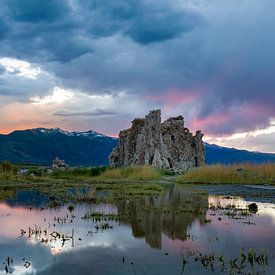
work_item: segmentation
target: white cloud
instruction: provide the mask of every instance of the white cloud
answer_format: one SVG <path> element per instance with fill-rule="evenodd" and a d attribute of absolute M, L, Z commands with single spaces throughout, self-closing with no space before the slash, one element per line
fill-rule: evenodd
<path fill-rule="evenodd" d="M 41 70 L 39 66 L 34 66 L 30 63 L 26 61 L 16 59 L 12 58 L 4 57 L 2 58 L 0 58 L 0 64 L 4 66 L 7 72 L 12 74 L 16 74 L 20 76 L 32 79 L 36 79 L 39 74 L 40 74 Z"/>
<path fill-rule="evenodd" d="M 241 133 L 236 133 L 227 137 L 205 136 L 204 140 L 207 142 L 227 147 L 232 147 L 240 149 L 244 149 L 254 151 L 258 151 L 270 153 L 275 153 L 275 119 L 271 121 L 269 126 L 263 129 L 258 129 L 254 131 L 243 132 Z"/>
<path fill-rule="evenodd" d="M 58 87 L 55 87 L 52 94 L 43 97 L 35 96 L 30 98 L 31 102 L 32 102 L 35 104 L 47 105 L 48 104 L 58 104 L 71 100 L 73 100 L 75 96 L 74 92 L 70 90 L 66 90 Z"/>

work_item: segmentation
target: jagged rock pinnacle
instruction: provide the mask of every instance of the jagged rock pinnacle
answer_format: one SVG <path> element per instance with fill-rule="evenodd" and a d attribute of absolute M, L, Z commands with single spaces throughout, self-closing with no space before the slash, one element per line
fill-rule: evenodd
<path fill-rule="evenodd" d="M 203 135 L 201 131 L 197 131 L 194 137 L 187 128 L 184 128 L 184 120 L 183 116 L 172 117 L 161 123 L 161 110 L 153 110 L 143 118 L 137 118 L 133 120 L 131 128 L 120 132 L 119 137 L 119 145 L 112 152 L 109 157 L 110 166 L 115 167 L 131 165 L 151 165 L 155 167 L 170 169 L 176 172 L 180 173 L 192 167 L 198 167 L 204 165 L 205 161 L 205 156 L 204 145 L 202 139 Z"/>

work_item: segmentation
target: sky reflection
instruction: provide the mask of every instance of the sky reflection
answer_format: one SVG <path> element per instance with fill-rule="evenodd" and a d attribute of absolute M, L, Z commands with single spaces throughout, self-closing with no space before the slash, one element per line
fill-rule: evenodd
<path fill-rule="evenodd" d="M 257 251 L 265 249 L 269 252 L 270 262 L 266 270 L 267 274 L 274 266 L 275 243 L 273 239 L 275 232 L 274 222 L 275 212 L 274 204 L 270 202 L 257 202 L 258 210 L 257 214 L 248 214 L 244 216 L 238 212 L 244 210 L 251 201 L 246 201 L 240 196 L 205 195 L 205 193 L 193 193 L 178 187 L 174 187 L 161 196 L 149 198 L 143 197 L 131 200 L 119 201 L 112 204 L 76 204 L 73 212 L 69 212 L 66 205 L 56 209 L 31 208 L 21 203 L 0 202 L 0 260 L 4 263 L 0 268 L 0 275 L 5 274 L 5 265 L 8 257 L 12 257 L 14 262 L 10 269 L 15 274 L 69 274 L 85 274 L 89 273 L 112 274 L 146 273 L 155 274 L 165 274 L 172 270 L 176 274 L 181 272 L 183 257 L 189 257 L 186 273 L 204 274 L 205 270 L 200 263 L 193 262 L 190 253 L 213 253 L 217 255 L 223 254 L 228 260 L 239 255 L 241 249 L 253 248 Z M 123 220 L 105 220 L 95 221 L 83 219 L 85 214 L 103 213 L 128 217 Z M 32 264 L 28 269 L 24 265 L 26 260 Z M 230 211 L 236 212 L 236 216 L 228 215 Z M 214 269 L 217 274 L 220 269 Z M 107 222 L 108 228 L 103 227 Z"/>

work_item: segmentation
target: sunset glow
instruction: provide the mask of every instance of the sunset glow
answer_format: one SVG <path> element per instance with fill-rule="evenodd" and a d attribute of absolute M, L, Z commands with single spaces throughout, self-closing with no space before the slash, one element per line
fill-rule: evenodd
<path fill-rule="evenodd" d="M 39 0 L 0 0 L 0 275 L 10 275 L 137 274 L 275 274 L 275 107 L 275 0 L 269 0 Z"/>
<path fill-rule="evenodd" d="M 49 6 L 46 13 L 36 14 L 37 4 L 30 5 L 30 11 L 24 7 L 7 1 L 3 4 L 0 34 L 0 39 L 3 43 L 0 52 L 0 133 L 4 134 L 17 130 L 38 127 L 60 127 L 66 130 L 86 131 L 93 130 L 109 135 L 118 135 L 120 130 L 129 127 L 133 118 L 142 117 L 152 109 L 161 109 L 163 119 L 180 114 L 184 116 L 186 125 L 193 131 L 200 129 L 204 134 L 205 141 L 214 142 L 220 145 L 266 152 L 274 152 L 275 135 L 273 126 L 275 116 L 274 79 L 275 64 L 272 55 L 275 44 L 272 33 L 274 4 L 271 0 L 263 3 L 254 0 L 246 2 L 241 5 L 236 1 L 226 1 L 227 5 L 217 5 L 216 1 L 206 4 L 202 1 L 190 1 L 162 2 L 157 5 L 140 1 L 136 7 L 139 12 L 133 13 L 122 4 L 115 8 L 114 4 L 103 2 L 92 8 L 92 4 L 86 6 L 80 1 L 62 1 L 62 4 L 54 0 Z M 118 7 L 121 17 L 114 14 Z"/>

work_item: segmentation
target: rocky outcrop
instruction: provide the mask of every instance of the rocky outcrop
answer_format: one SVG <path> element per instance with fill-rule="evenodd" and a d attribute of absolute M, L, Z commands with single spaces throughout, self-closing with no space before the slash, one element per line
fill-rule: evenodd
<path fill-rule="evenodd" d="M 64 170 L 69 167 L 68 164 L 66 164 L 64 160 L 62 160 L 57 157 L 52 161 L 52 169 L 55 170 Z"/>
<path fill-rule="evenodd" d="M 112 152 L 109 157 L 110 166 L 115 167 L 131 165 L 151 165 L 156 167 L 170 169 L 176 172 L 181 172 L 189 168 L 202 166 L 205 162 L 205 156 L 204 147 L 202 139 L 203 135 L 201 131 L 197 131 L 194 137 L 187 128 L 184 128 L 184 118 L 181 116 L 170 118 L 162 123 L 161 122 L 161 110 L 153 110 L 144 119 L 139 118 L 132 120 L 132 127 L 129 129 L 121 131 L 119 135 L 119 145 Z"/>

